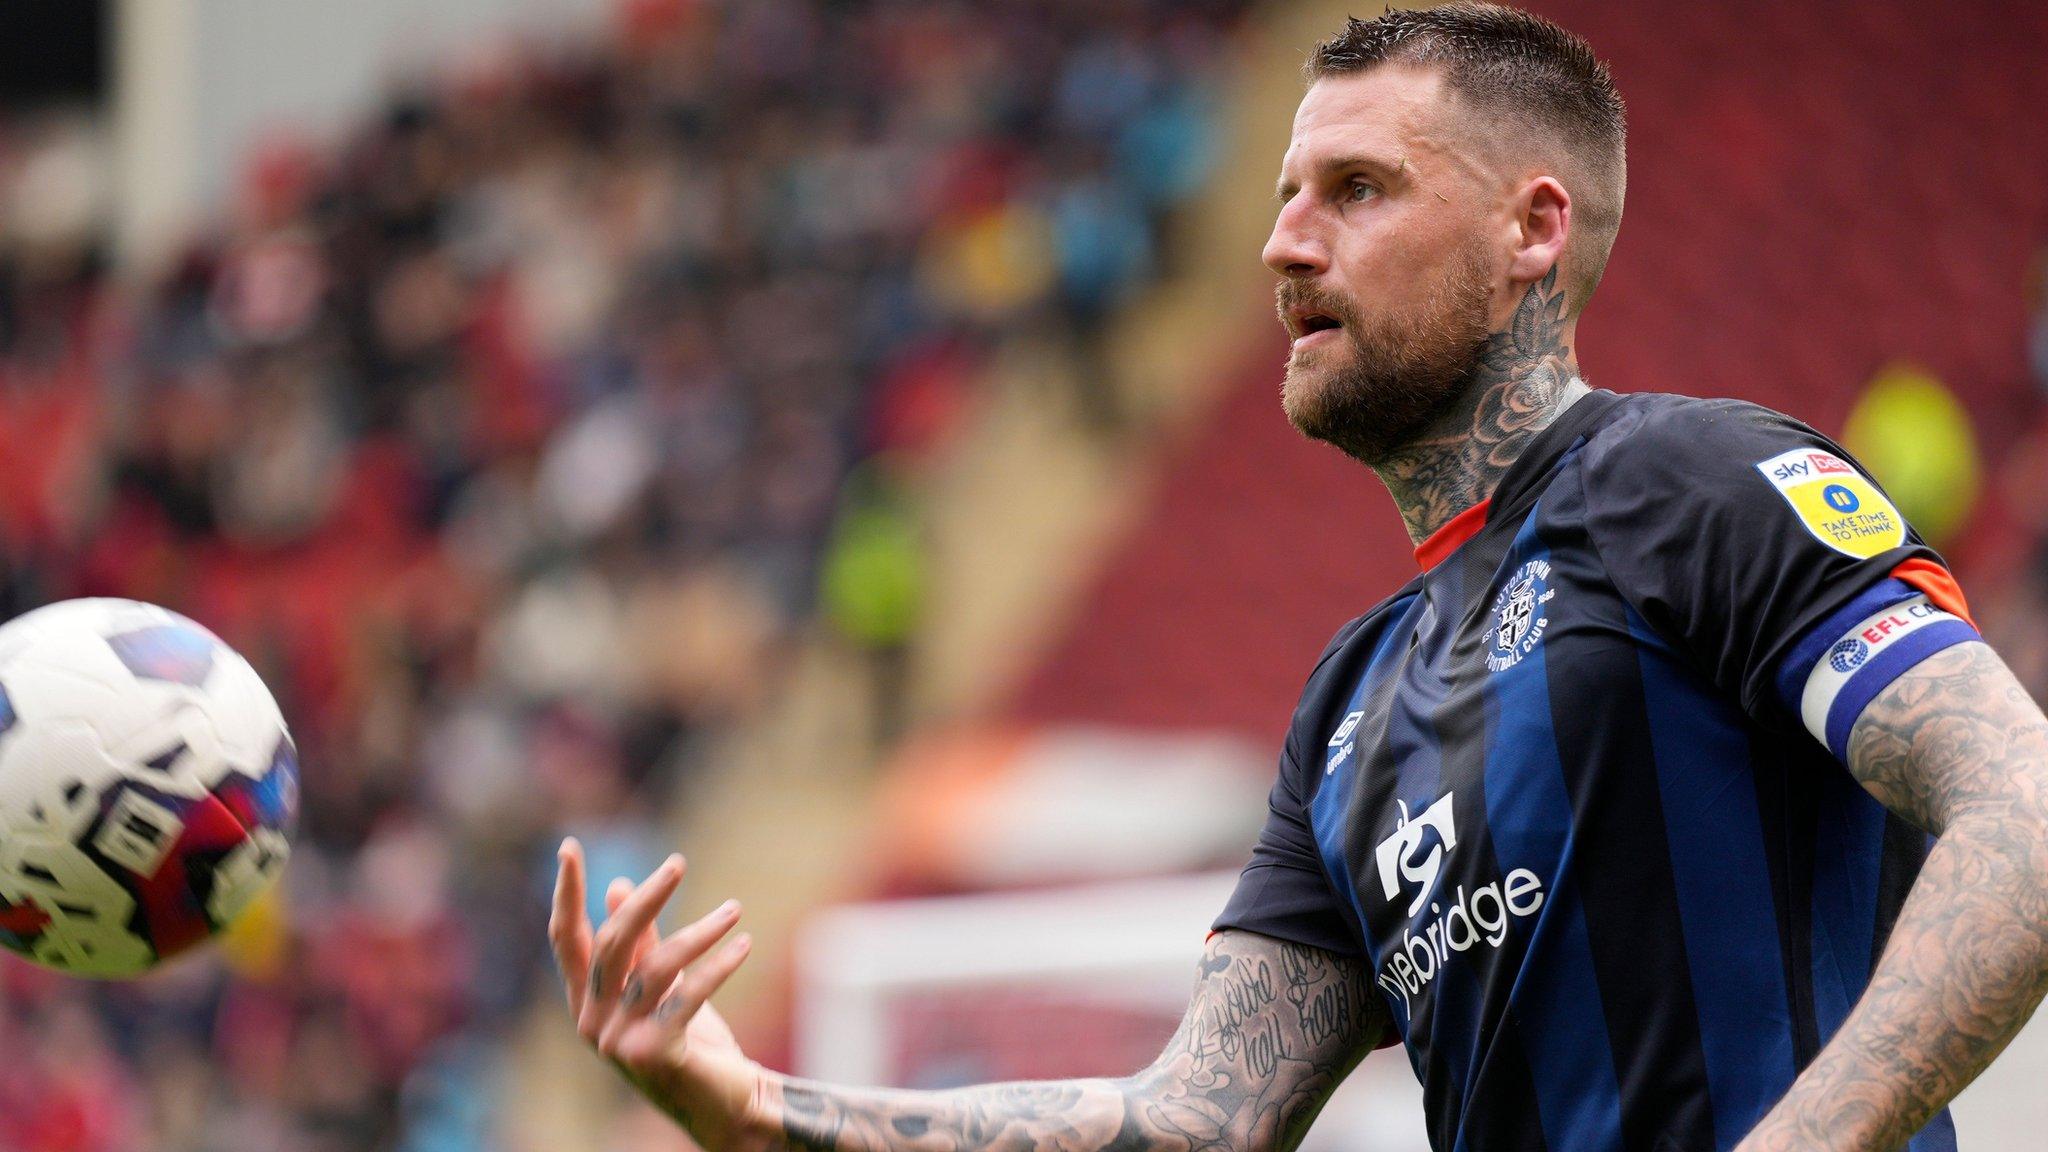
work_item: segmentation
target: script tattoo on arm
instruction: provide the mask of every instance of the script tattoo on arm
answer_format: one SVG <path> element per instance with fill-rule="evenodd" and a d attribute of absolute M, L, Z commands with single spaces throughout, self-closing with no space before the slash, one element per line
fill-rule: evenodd
<path fill-rule="evenodd" d="M 1209 941 L 1189 1012 L 1159 1058 L 1149 1068 L 1125 1079 L 998 1084 L 944 1092 L 897 1092 L 844 1089 L 785 1078 L 769 1086 L 769 1109 L 779 1120 L 768 1148 L 821 1152 L 1279 1152 L 1294 1148 L 1332 1090 L 1377 1042 L 1389 1020 L 1359 961 L 1241 931 L 1225 931 Z"/>
<path fill-rule="evenodd" d="M 1934 655 L 1901 677 L 1873 700 L 1851 731 L 1850 767 L 1866 788 L 1892 811 L 1939 836 L 1889 938 L 1867 991 L 1838 1033 L 1742 1147 L 1742 1152 L 1895 1149 L 1902 1145 L 2003 1050 L 2048 990 L 2048 721 L 1988 645 L 1967 642 Z"/>
<path fill-rule="evenodd" d="M 1417 437 L 1373 466 L 1393 496 L 1412 540 L 1418 544 L 1455 516 L 1490 495 L 1501 477 L 1534 437 L 1586 391 L 1567 335 L 1571 325 L 1565 293 L 1554 269 L 1528 289 L 1506 327 L 1490 334 L 1456 400 Z"/>

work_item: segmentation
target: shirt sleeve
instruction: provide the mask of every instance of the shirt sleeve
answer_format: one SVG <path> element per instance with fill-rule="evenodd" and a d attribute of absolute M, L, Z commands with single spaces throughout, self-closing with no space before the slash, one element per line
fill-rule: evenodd
<path fill-rule="evenodd" d="M 1341 954 L 1356 954 L 1359 948 L 1322 865 L 1308 813 L 1309 796 L 1290 739 L 1281 754 L 1278 775 L 1270 794 L 1268 817 L 1253 849 L 1253 853 L 1213 930 L 1240 929 Z"/>
<path fill-rule="evenodd" d="M 1979 638 L 1964 600 L 1940 557 L 1920 540 L 1880 488 L 1845 451 L 1810 428 L 1778 413 L 1732 401 L 1691 401 L 1640 409 L 1589 444 L 1584 468 L 1586 532 L 1617 588 L 1645 622 L 1760 723 L 1772 728 L 1804 727 L 1845 761 L 1847 736 L 1862 708 L 1896 677 L 1940 649 Z"/>
<path fill-rule="evenodd" d="M 1345 623 L 1327 645 L 1307 681 L 1283 742 L 1276 779 L 1270 793 L 1267 818 L 1237 885 L 1211 930 L 1240 929 L 1345 955 L 1357 955 L 1363 951 L 1324 867 L 1309 812 L 1322 775 L 1302 768 L 1312 760 L 1301 752 L 1301 732 L 1312 725 L 1335 674 L 1332 661 L 1371 613 Z"/>

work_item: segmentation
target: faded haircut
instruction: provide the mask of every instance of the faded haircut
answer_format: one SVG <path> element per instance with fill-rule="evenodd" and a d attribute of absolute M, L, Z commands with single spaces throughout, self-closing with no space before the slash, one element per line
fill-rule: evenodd
<path fill-rule="evenodd" d="M 1599 283 L 1621 220 L 1626 180 L 1625 107 L 1607 68 L 1585 40 L 1557 24 L 1521 10 L 1489 3 L 1459 2 L 1422 10 L 1393 10 L 1373 20 L 1350 19 L 1339 34 L 1315 46 L 1304 67 L 1307 81 L 1366 71 L 1383 64 L 1406 64 L 1440 69 L 1446 87 L 1474 111 L 1521 130 L 1514 135 L 1548 152 L 1556 175 L 1572 197 L 1572 230 L 1561 264 L 1571 312 L 1581 310 Z"/>

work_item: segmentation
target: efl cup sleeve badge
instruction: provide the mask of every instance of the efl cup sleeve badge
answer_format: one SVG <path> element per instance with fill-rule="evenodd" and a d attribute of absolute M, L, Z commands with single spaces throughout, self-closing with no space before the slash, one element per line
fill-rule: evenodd
<path fill-rule="evenodd" d="M 1822 449 L 1802 448 L 1780 454 L 1755 466 L 1791 506 L 1802 524 L 1819 541 L 1849 556 L 1868 559 L 1905 543 L 1905 523 L 1896 510 L 1874 484 L 1840 457 Z"/>
<path fill-rule="evenodd" d="M 1869 701 L 1901 674 L 1934 653 L 1953 644 L 1978 639 L 1978 634 L 1970 624 L 1933 604 L 1926 595 L 1922 594 L 1883 607 L 1853 625 L 1820 655 L 1809 672 L 1798 703 L 1802 720 L 1810 733 L 1846 761 L 1849 732 Z"/>
<path fill-rule="evenodd" d="M 1548 583 L 1552 569 L 1548 562 L 1540 559 L 1525 563 L 1496 596 L 1492 608 L 1492 622 L 1483 638 L 1488 668 L 1496 673 L 1512 667 L 1536 648 L 1547 626 L 1546 606 L 1557 593 Z"/>

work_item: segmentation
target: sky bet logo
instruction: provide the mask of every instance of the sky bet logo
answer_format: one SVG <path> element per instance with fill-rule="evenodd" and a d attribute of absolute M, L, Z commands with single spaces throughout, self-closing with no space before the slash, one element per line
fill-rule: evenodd
<path fill-rule="evenodd" d="M 1821 475 L 1853 473 L 1853 469 L 1845 462 L 1829 453 L 1819 452 L 1806 452 L 1803 458 L 1787 458 L 1781 455 L 1768 473 L 1773 480 L 1782 483 L 1814 479 Z"/>
<path fill-rule="evenodd" d="M 1866 560 L 1905 542 L 1904 522 L 1883 494 L 1847 461 L 1832 453 L 1821 449 L 1803 448 L 1784 452 L 1754 465 L 1790 506 L 1803 527 L 1820 542 L 1837 551 Z"/>
<path fill-rule="evenodd" d="M 1514 869 L 1501 881 L 1487 884 L 1469 892 L 1461 884 L 1448 899 L 1431 900 L 1447 856 L 1458 846 L 1451 793 L 1446 794 L 1413 820 L 1401 802 L 1396 832 L 1376 847 L 1375 860 L 1384 895 L 1393 903 L 1411 881 L 1420 885 L 1405 914 L 1411 921 L 1427 902 L 1431 921 L 1404 930 L 1399 946 L 1379 971 L 1376 983 L 1400 999 L 1412 1018 L 1411 998 L 1423 992 L 1454 954 L 1465 952 L 1480 944 L 1497 949 L 1505 939 L 1512 920 L 1534 915 L 1546 900 L 1541 878 L 1527 869 Z"/>

